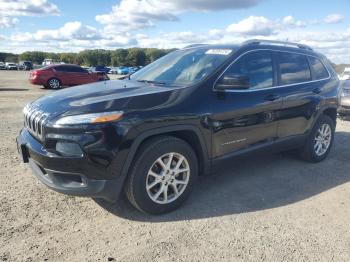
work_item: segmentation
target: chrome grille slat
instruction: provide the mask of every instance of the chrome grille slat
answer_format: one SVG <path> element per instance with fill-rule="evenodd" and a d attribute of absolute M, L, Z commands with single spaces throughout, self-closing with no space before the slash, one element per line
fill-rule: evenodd
<path fill-rule="evenodd" d="M 37 108 L 29 105 L 27 105 L 24 109 L 23 111 L 24 115 L 24 122 L 25 126 L 33 136 L 41 140 L 43 140 L 43 129 L 44 125 L 46 122 L 48 115 L 43 112 Z"/>

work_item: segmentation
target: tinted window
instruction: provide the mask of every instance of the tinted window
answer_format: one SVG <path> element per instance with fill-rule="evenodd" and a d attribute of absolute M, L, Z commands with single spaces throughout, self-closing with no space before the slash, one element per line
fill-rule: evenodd
<path fill-rule="evenodd" d="M 247 54 L 243 56 L 237 61 L 229 67 L 225 74 L 240 74 L 248 76 L 250 81 L 250 88 L 258 89 L 262 88 L 273 87 L 273 70 L 272 55 L 270 51 L 255 51 Z"/>
<path fill-rule="evenodd" d="M 321 79 L 328 78 L 329 76 L 328 72 L 325 67 L 320 60 L 314 57 L 309 56 L 308 58 L 309 58 L 310 65 L 312 68 L 314 75 L 314 79 L 318 80 Z"/>
<path fill-rule="evenodd" d="M 292 84 L 309 81 L 311 80 L 311 74 L 310 70 L 306 56 L 292 53 L 289 53 L 279 52 L 279 62 L 281 77 L 281 84 L 283 85 L 288 84 Z"/>
<path fill-rule="evenodd" d="M 56 69 L 55 70 L 55 71 L 60 72 L 66 72 L 67 71 L 65 66 L 57 66 L 52 68 Z"/>
<path fill-rule="evenodd" d="M 65 66 L 66 69 L 64 70 L 67 72 L 82 73 L 86 73 L 87 71 L 80 67 L 76 66 Z"/>

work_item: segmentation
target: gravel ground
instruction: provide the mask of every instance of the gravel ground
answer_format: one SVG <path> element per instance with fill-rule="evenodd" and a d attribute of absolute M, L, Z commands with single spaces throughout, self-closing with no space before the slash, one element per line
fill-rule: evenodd
<path fill-rule="evenodd" d="M 29 85 L 27 81 L 28 73 L 0 71 L 0 130 L 2 135 L 0 139 L 0 261 L 182 261 L 350 261 L 350 231 L 349 227 L 350 207 L 350 122 L 338 121 L 336 137 L 333 149 L 327 160 L 318 164 L 305 163 L 287 154 L 257 156 L 241 161 L 232 162 L 232 166 L 215 175 L 201 178 L 198 183 L 191 197 L 181 209 L 169 214 L 155 217 L 144 215 L 136 211 L 123 199 L 113 206 L 100 201 L 96 202 L 90 199 L 70 197 L 49 190 L 32 175 L 27 165 L 22 164 L 16 150 L 15 137 L 22 125 L 21 110 L 26 103 L 50 91 Z"/>

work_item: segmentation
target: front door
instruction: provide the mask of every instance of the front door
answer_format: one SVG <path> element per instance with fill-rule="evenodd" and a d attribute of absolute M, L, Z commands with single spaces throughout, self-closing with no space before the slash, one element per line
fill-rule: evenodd
<path fill-rule="evenodd" d="M 214 90 L 212 94 L 213 108 L 213 112 L 209 117 L 208 123 L 212 129 L 212 155 L 214 158 L 224 156 L 235 152 L 239 150 L 264 144 L 272 141 L 277 138 L 277 130 L 278 112 L 282 106 L 282 101 L 279 96 L 279 88 L 275 87 L 276 81 L 276 76 L 274 68 L 274 60 L 272 51 L 259 50 L 247 52 L 234 62 L 223 74 L 221 78 L 227 74 L 244 75 L 250 78 L 250 88 L 242 90 L 232 90 L 218 91 Z"/>

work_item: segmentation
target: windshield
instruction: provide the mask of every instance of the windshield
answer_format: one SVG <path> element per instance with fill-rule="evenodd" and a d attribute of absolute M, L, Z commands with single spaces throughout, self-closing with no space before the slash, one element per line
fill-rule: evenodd
<path fill-rule="evenodd" d="M 200 48 L 192 48 L 174 51 L 143 68 L 130 76 L 130 79 L 142 82 L 145 82 L 162 85 L 177 86 L 188 86 L 200 81 L 209 75 L 225 61 L 226 61 L 233 51 L 232 49 L 218 49 L 210 47 L 202 47 Z"/>

